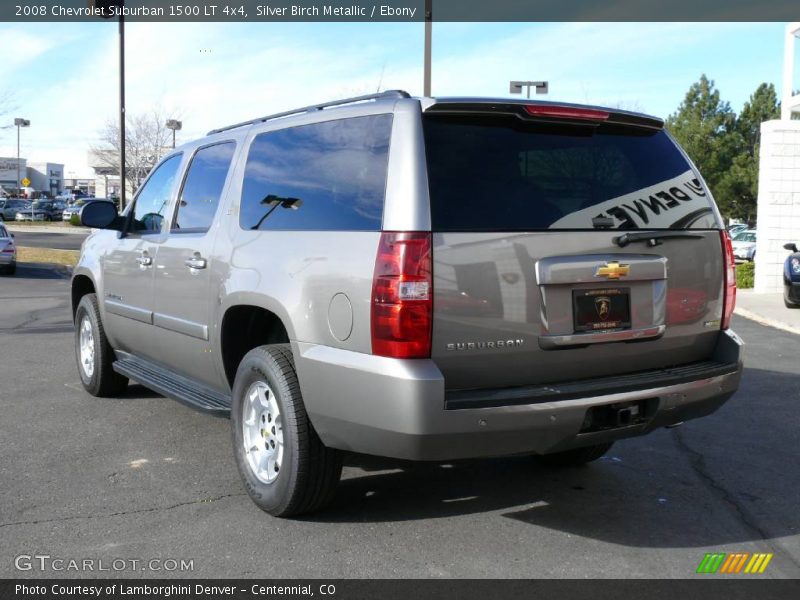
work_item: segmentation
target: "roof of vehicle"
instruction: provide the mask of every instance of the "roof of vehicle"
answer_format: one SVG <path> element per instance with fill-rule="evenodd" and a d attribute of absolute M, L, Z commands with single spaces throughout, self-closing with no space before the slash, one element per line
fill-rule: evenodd
<path fill-rule="evenodd" d="M 388 90 L 382 92 L 316 104 L 276 113 L 237 123 L 209 131 L 208 136 L 236 129 L 252 126 L 270 121 L 312 113 L 335 110 L 348 106 L 386 102 L 394 103 L 405 100 L 414 100 L 419 102 L 423 111 L 442 112 L 462 112 L 473 109 L 477 106 L 485 107 L 487 111 L 498 114 L 507 113 L 515 107 L 530 105 L 548 107 L 562 107 L 570 109 L 586 109 L 611 114 L 609 121 L 660 129 L 664 124 L 663 120 L 646 114 L 606 107 L 560 102 L 510 98 L 459 97 L 414 97 L 402 90 Z"/>

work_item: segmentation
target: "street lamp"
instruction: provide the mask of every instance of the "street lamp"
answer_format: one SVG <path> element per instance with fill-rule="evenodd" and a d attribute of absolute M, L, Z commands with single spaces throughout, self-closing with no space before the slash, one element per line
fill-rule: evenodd
<path fill-rule="evenodd" d="M 17 179 L 16 186 L 18 191 L 17 196 L 19 197 L 21 189 L 20 164 L 20 129 L 23 127 L 30 127 L 30 120 L 25 119 L 21 118 L 14 118 L 14 124 L 17 128 Z"/>
<path fill-rule="evenodd" d="M 126 169 L 125 146 L 125 54 L 124 16 L 120 13 L 118 18 L 119 64 L 119 106 L 120 122 L 119 126 L 120 164 L 120 208 L 124 209 L 126 205 L 126 190 L 125 181 Z M 98 17 L 106 19 L 113 17 L 111 8 L 123 8 L 126 0 L 87 0 L 88 7 L 100 11 Z"/>
<path fill-rule="evenodd" d="M 510 84 L 509 92 L 513 94 L 521 94 L 523 87 L 527 88 L 527 98 L 530 99 L 530 93 L 531 87 L 535 88 L 535 94 L 547 94 L 549 91 L 549 82 L 545 81 L 511 81 Z"/>
<path fill-rule="evenodd" d="M 177 120 L 171 119 L 166 121 L 166 128 L 172 130 L 172 148 L 174 149 L 176 145 L 176 130 L 182 130 L 182 122 Z"/>

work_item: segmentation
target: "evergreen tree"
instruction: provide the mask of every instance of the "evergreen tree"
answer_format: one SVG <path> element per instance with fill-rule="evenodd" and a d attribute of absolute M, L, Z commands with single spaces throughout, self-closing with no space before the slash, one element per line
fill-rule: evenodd
<path fill-rule="evenodd" d="M 666 127 L 684 149 L 696 165 L 711 189 L 723 214 L 730 217 L 733 201 L 728 186 L 723 184 L 723 180 L 732 167 L 734 158 L 741 150 L 743 143 L 742 137 L 736 129 L 736 118 L 728 103 L 721 100 L 719 91 L 715 87 L 714 82 L 703 74 L 698 82 L 692 84 L 678 110 L 667 119 Z"/>

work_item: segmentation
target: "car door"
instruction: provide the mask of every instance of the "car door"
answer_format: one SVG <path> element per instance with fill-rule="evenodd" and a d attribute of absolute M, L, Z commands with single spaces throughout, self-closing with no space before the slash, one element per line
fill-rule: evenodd
<path fill-rule="evenodd" d="M 192 157 L 181 187 L 170 228 L 164 240 L 160 242 L 156 260 L 154 310 L 153 320 L 156 352 L 159 360 L 182 374 L 213 386 L 218 383 L 213 356 L 210 350 L 211 337 L 216 333 L 210 321 L 211 305 L 218 296 L 209 289 L 214 266 L 213 245 L 216 232 L 215 215 L 229 178 L 229 173 L 236 147 L 236 143 L 226 141 L 199 148 Z"/>
<path fill-rule="evenodd" d="M 167 158 L 152 170 L 150 176 L 140 188 L 126 214 L 128 218 L 127 231 L 122 235 L 102 259 L 103 287 L 103 302 L 106 330 L 113 347 L 146 358 L 154 358 L 152 329 L 153 315 L 153 267 L 158 248 L 158 243 L 165 236 L 164 219 L 175 191 L 178 172 L 181 162 L 181 154 L 176 154 Z"/>

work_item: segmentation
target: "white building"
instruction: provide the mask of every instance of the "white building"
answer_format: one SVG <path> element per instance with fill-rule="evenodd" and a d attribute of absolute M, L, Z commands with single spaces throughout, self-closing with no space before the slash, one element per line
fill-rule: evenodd
<path fill-rule="evenodd" d="M 27 167 L 27 177 L 31 181 L 30 186 L 36 190 L 49 192 L 51 196 L 55 197 L 64 190 L 64 165 L 62 164 L 45 162 L 47 163 L 30 163 Z"/>
<path fill-rule="evenodd" d="M 758 221 L 758 233 L 755 260 L 755 276 L 754 287 L 756 292 L 776 292 L 782 290 L 783 265 L 788 253 L 782 246 L 788 242 L 800 243 L 800 120 L 791 120 L 792 114 L 800 111 L 800 95 L 792 93 L 800 84 L 793 81 L 796 40 L 800 34 L 800 22 L 788 24 L 786 29 L 781 120 L 762 122 L 759 167 L 759 178 L 757 207 Z"/>
<path fill-rule="evenodd" d="M 17 182 L 18 174 L 20 179 L 26 176 L 26 159 L 23 158 L 19 159 L 19 168 L 17 158 L 0 157 L 0 187 L 10 192 L 22 186 Z"/>

